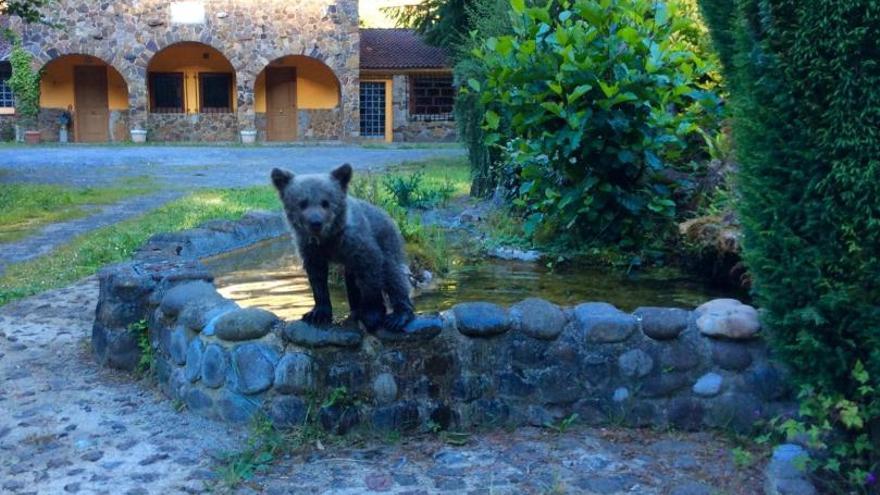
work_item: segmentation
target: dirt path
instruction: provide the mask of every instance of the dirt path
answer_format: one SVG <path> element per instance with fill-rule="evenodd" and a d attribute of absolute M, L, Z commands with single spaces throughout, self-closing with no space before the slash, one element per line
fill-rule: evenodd
<path fill-rule="evenodd" d="M 173 404 L 148 384 L 129 375 L 98 368 L 90 356 L 89 339 L 97 295 L 96 280 L 89 279 L 70 287 L 41 294 L 0 308 L 0 444 L 0 492 L 15 494 L 33 493 L 142 494 L 207 493 L 213 491 L 218 452 L 240 447 L 248 431 L 199 418 L 187 411 L 175 411 Z M 628 430 L 574 429 L 559 434 L 545 429 L 524 428 L 513 431 L 496 431 L 474 435 L 466 446 L 454 447 L 431 435 L 402 441 L 373 440 L 350 448 L 341 443 L 285 457 L 268 472 L 233 490 L 237 493 L 385 493 L 406 494 L 435 493 L 623 493 L 692 495 L 761 493 L 758 466 L 742 470 L 734 466 L 729 445 L 712 434 L 686 434 Z"/>

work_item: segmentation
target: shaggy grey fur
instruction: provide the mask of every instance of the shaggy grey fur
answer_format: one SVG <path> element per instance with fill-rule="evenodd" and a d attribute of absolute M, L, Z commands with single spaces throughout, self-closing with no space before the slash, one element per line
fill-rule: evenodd
<path fill-rule="evenodd" d="M 344 164 L 327 175 L 306 175 L 294 177 L 291 172 L 275 168 L 270 175 L 283 204 L 287 220 L 292 230 L 311 285 L 316 306 L 302 318 L 314 325 L 326 325 L 332 322 L 332 310 L 328 287 L 328 270 L 330 261 L 344 266 L 346 289 L 353 319 L 362 322 L 369 332 L 382 326 L 391 331 L 401 331 L 414 316 L 410 298 L 408 277 L 404 271 L 405 261 L 401 234 L 392 219 L 382 210 L 361 200 L 348 196 L 347 189 L 352 176 L 352 166 Z M 386 315 L 385 296 L 391 305 L 392 313 Z"/>

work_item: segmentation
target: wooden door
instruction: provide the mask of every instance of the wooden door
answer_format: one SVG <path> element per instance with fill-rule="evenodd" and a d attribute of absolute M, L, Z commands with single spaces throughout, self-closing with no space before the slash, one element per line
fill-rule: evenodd
<path fill-rule="evenodd" d="M 266 77 L 267 112 L 267 141 L 295 141 L 297 134 L 296 80 L 296 73 L 295 68 L 267 68 Z"/>
<path fill-rule="evenodd" d="M 107 68 L 103 66 L 76 66 L 74 70 L 75 114 L 75 134 L 77 142 L 109 142 L 109 113 L 107 75 Z"/>

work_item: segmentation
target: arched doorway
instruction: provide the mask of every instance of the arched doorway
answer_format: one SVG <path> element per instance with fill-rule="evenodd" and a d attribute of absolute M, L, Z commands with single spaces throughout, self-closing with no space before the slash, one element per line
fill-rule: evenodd
<path fill-rule="evenodd" d="M 150 113 L 171 114 L 204 114 L 233 113 L 236 107 L 235 88 L 235 70 L 227 58 L 218 50 L 208 45 L 197 42 L 181 42 L 169 46 L 155 54 L 149 63 L 147 71 L 147 81 L 149 109 Z"/>
<path fill-rule="evenodd" d="M 341 134 L 340 93 L 340 83 L 333 71 L 320 60 L 302 55 L 292 55 L 279 58 L 269 63 L 260 73 L 255 80 L 254 101 L 258 130 L 267 141 L 292 141 L 300 139 L 338 139 Z"/>
<path fill-rule="evenodd" d="M 113 67 L 97 57 L 79 54 L 69 54 L 51 60 L 43 67 L 40 86 L 41 128 L 44 139 L 51 141 L 57 140 L 62 118 L 65 113 L 70 117 L 69 127 L 72 131 L 72 139 L 77 142 L 103 142 L 124 140 L 127 136 L 127 125 L 125 121 L 129 106 L 128 86 L 122 75 Z"/>

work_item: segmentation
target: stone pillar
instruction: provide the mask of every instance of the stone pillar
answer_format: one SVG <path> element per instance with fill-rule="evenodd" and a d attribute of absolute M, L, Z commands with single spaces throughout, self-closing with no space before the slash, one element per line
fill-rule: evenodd
<path fill-rule="evenodd" d="M 360 134 L 359 95 L 359 75 L 355 72 L 354 74 L 342 75 L 339 76 L 341 94 L 340 103 L 342 126 L 342 132 L 340 137 L 344 141 L 350 141 L 359 139 Z"/>
<path fill-rule="evenodd" d="M 146 130 L 149 108 L 147 96 L 147 85 L 145 80 L 127 78 L 129 82 L 128 86 L 129 108 L 129 130 Z"/>
<path fill-rule="evenodd" d="M 237 114 L 239 130 L 256 130 L 255 115 L 254 88 L 256 77 L 254 74 L 249 72 L 240 72 L 236 74 L 237 102 Z"/>
<path fill-rule="evenodd" d="M 408 76 L 404 75 L 394 75 L 392 81 L 392 131 L 394 135 L 392 141 L 404 141 L 404 136 L 398 133 L 407 125 L 409 116 L 408 107 L 409 100 L 408 87 Z"/>

